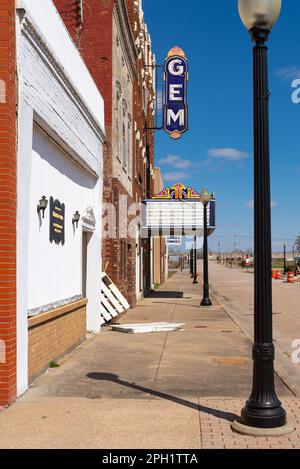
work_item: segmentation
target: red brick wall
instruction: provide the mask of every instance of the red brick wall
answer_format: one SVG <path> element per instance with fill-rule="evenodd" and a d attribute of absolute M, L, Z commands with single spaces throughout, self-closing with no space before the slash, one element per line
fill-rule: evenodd
<path fill-rule="evenodd" d="M 143 141 L 143 145 L 147 150 L 146 156 L 148 162 L 143 161 L 141 148 L 134 144 L 133 161 L 133 166 L 136 170 L 133 175 L 133 199 L 142 200 L 146 198 L 150 198 L 154 193 L 154 181 L 152 177 L 147 176 L 147 167 L 150 171 L 150 165 L 154 166 L 154 130 L 146 130 L 154 127 L 154 117 L 149 105 L 145 113 L 143 106 L 143 78 L 142 71 L 147 70 L 145 60 L 142 55 L 137 61 L 136 65 L 137 73 L 137 79 L 134 84 L 134 92 L 133 115 L 134 121 L 137 122 L 137 130 L 139 131 Z M 135 40 L 139 38 L 141 32 L 141 27 L 134 0 L 126 0 L 128 13 L 132 30 L 134 35 Z M 146 281 L 146 276 L 149 280 L 150 268 L 150 239 L 143 241 L 144 255 L 143 263 L 144 293 L 150 293 L 150 283 Z M 153 90 L 151 85 L 147 79 L 145 84 L 153 97 Z M 144 291 L 146 286 L 148 291 Z"/>
<path fill-rule="evenodd" d="M 6 347 L 6 363 L 0 363 L 0 405 L 6 405 L 13 402 L 16 397 L 16 104 L 15 81 L 15 0 L 0 0 L 0 79 L 6 83 L 6 103 L 0 103 L 0 231 L 0 340 L 4 342 Z"/>
<path fill-rule="evenodd" d="M 143 109 L 143 93 L 142 82 L 143 84 L 142 70 L 145 70 L 146 65 L 143 57 L 137 59 L 136 67 L 137 69 L 137 79 L 134 84 L 134 119 L 137 123 L 138 130 L 139 130 L 143 140 L 143 145 L 148 148 L 148 152 L 147 156 L 150 164 L 154 167 L 154 130 L 145 130 L 145 129 L 154 127 L 154 117 L 150 108 L 145 113 Z M 150 187 L 147 187 L 147 182 L 145 176 L 145 164 L 142 158 L 140 149 L 135 148 L 133 158 L 134 158 L 133 167 L 137 167 L 137 178 L 133 177 L 134 183 L 134 198 L 136 194 L 143 199 L 144 198 L 153 195 L 154 183 L 152 177 L 150 183 Z M 129 19 L 135 40 L 139 37 L 141 31 L 140 30 L 139 18 L 135 8 L 135 0 L 126 0 Z M 146 83 L 150 92 L 153 96 L 153 91 L 149 82 Z M 141 176 L 142 182 L 139 182 L 139 175 Z M 135 29 L 135 25 L 137 25 L 137 29 Z M 146 193 L 150 191 L 150 195 Z"/>
<path fill-rule="evenodd" d="M 78 40 L 80 33 L 81 25 L 80 4 L 80 0 L 53 0 L 57 8 L 72 37 L 72 38 L 76 44 Z"/>
<path fill-rule="evenodd" d="M 114 0 L 83 0 L 83 24 L 78 32 L 78 14 L 75 7 L 76 0 L 54 0 L 55 5 L 79 50 L 89 70 L 105 101 L 105 112 L 106 124 L 110 129 L 112 117 L 112 18 L 112 13 L 114 4 Z"/>
<path fill-rule="evenodd" d="M 112 82 L 113 72 L 113 11 L 115 0 L 83 0 L 83 24 L 76 36 L 75 19 L 75 13 L 72 7 L 72 0 L 53 0 L 73 39 L 75 37 L 78 48 L 104 100 L 105 106 L 105 123 L 106 139 L 104 151 L 104 202 L 114 204 L 119 219 L 119 196 L 123 194 L 128 196 L 128 204 L 131 205 L 132 201 L 119 181 L 112 177 L 112 150 L 111 146 L 112 136 L 112 100 L 113 86 Z M 107 272 L 133 307 L 135 303 L 135 240 L 130 239 L 122 240 L 118 239 L 108 239 L 103 241 L 103 268 L 107 267 Z M 121 270 L 121 250 L 124 240 L 128 247 L 128 255 L 126 259 L 126 268 Z M 125 213 L 120 216 L 127 218 L 127 214 Z"/>
<path fill-rule="evenodd" d="M 119 227 L 127 221 L 127 213 L 125 213 L 121 210 L 119 210 L 119 204 L 120 196 L 125 195 L 127 196 L 128 206 L 132 204 L 133 200 L 128 195 L 121 183 L 115 178 L 111 179 L 112 189 L 111 195 L 116 210 L 117 218 L 117 235 L 116 239 L 108 239 L 103 241 L 104 253 L 103 251 L 104 262 L 108 262 L 107 274 L 111 277 L 127 300 L 132 307 L 136 305 L 136 240 L 129 237 L 121 239 L 119 237 Z M 126 265 L 122 267 L 122 249 L 126 248 Z"/>

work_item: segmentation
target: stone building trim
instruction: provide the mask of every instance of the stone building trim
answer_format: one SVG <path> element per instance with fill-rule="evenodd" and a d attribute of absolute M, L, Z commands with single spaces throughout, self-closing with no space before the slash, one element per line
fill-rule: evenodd
<path fill-rule="evenodd" d="M 129 64 L 129 68 L 131 75 L 131 80 L 135 79 L 136 75 L 136 66 L 137 52 L 131 28 L 128 16 L 126 4 L 125 0 L 115 0 L 114 15 L 122 35 L 122 39 L 121 43 L 126 52 L 126 56 Z"/>

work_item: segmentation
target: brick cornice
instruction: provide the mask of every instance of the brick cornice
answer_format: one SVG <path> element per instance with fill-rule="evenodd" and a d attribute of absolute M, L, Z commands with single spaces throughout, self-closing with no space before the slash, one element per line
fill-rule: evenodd
<path fill-rule="evenodd" d="M 121 32 L 123 44 L 127 54 L 127 58 L 130 65 L 131 72 L 133 77 L 136 77 L 137 72 L 136 70 L 136 66 L 138 55 L 131 27 L 126 4 L 125 0 L 115 0 L 114 15 L 118 23 L 119 28 Z"/>

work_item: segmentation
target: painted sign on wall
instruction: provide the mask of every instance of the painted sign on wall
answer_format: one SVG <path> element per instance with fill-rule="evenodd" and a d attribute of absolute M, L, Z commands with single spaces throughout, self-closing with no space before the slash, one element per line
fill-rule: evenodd
<path fill-rule="evenodd" d="M 65 245 L 65 205 L 58 200 L 54 200 L 52 196 L 50 199 L 50 240 L 51 244 L 53 241 L 58 245 L 60 244 Z"/>
<path fill-rule="evenodd" d="M 163 125 L 166 132 L 174 139 L 179 139 L 188 129 L 188 116 L 187 93 L 188 71 L 188 61 L 182 49 L 175 47 L 169 53 L 164 66 L 165 96 Z"/>

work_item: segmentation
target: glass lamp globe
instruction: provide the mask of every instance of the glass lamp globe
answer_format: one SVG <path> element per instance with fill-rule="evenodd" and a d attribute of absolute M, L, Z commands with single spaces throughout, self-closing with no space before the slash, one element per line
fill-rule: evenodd
<path fill-rule="evenodd" d="M 211 198 L 211 196 L 207 189 L 208 188 L 204 188 L 201 193 L 200 196 L 200 200 L 203 204 L 208 203 L 210 202 Z"/>
<path fill-rule="evenodd" d="M 255 27 L 263 27 L 268 29 L 272 29 L 276 22 L 280 14 L 282 4 L 282 0 L 238 0 L 238 4 L 239 14 L 243 23 L 248 30 L 250 30 Z"/>

